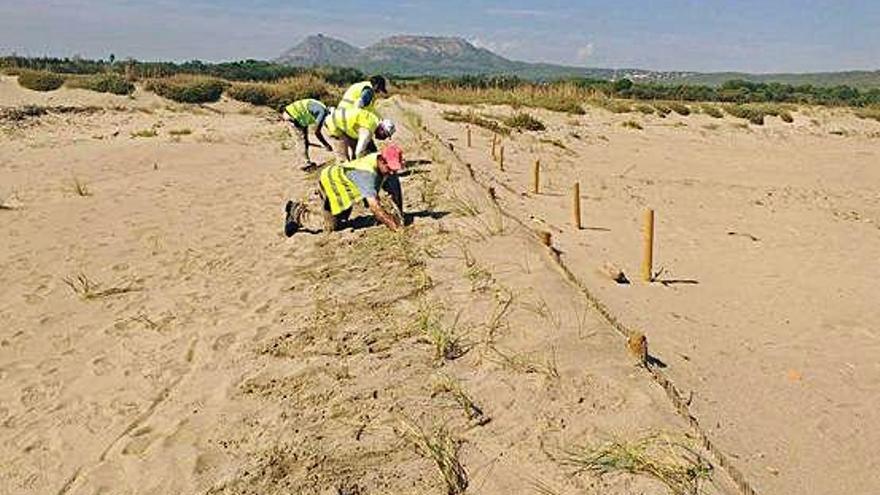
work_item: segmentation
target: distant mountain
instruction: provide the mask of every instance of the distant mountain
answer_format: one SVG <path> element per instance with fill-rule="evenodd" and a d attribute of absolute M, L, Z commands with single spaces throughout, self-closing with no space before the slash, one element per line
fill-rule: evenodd
<path fill-rule="evenodd" d="M 276 61 L 289 65 L 306 67 L 334 65 L 339 66 L 352 66 L 358 63 L 362 50 L 343 41 L 319 34 L 310 36 L 294 47 L 283 53 Z"/>
<path fill-rule="evenodd" d="M 707 73 L 629 69 L 584 68 L 552 64 L 520 62 L 508 59 L 457 37 L 416 36 L 408 35 L 391 36 L 364 48 L 359 48 L 337 39 L 319 34 L 310 36 L 277 58 L 275 62 L 288 65 L 309 67 L 330 65 L 356 68 L 366 73 L 379 73 L 408 76 L 510 75 L 533 80 L 550 80 L 575 77 L 615 80 L 625 78 L 638 82 L 651 82 L 667 84 L 705 85 L 716 86 L 732 79 L 742 79 L 757 82 L 777 82 L 794 85 L 809 84 L 820 86 L 850 85 L 861 88 L 880 87 L 880 71 L 857 71 L 826 73 L 784 74 Z"/>
<path fill-rule="evenodd" d="M 405 35 L 388 37 L 362 49 L 353 46 L 343 41 L 322 35 L 312 35 L 277 58 L 276 62 L 289 65 L 306 66 L 332 65 L 354 67 L 368 73 L 387 73 L 404 76 L 457 76 L 471 74 L 514 75 L 529 79 L 556 79 L 566 77 L 612 77 L 614 72 L 603 69 L 590 69 L 549 64 L 534 64 L 509 60 L 486 49 L 477 47 L 464 39 L 455 37 L 411 36 Z"/>

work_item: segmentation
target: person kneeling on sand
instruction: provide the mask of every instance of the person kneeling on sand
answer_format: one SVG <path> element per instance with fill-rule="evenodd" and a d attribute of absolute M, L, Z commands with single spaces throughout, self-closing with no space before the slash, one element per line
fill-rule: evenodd
<path fill-rule="evenodd" d="M 303 140 L 305 163 L 301 168 L 304 170 L 310 170 L 318 167 L 312 160 L 311 162 L 309 150 L 311 145 L 309 141 L 308 132 L 309 126 L 315 125 L 315 135 L 322 145 L 329 151 L 333 151 L 332 146 L 327 142 L 322 133 L 322 129 L 326 118 L 332 113 L 332 106 L 329 110 L 322 102 L 314 99 L 301 99 L 286 106 L 282 112 L 282 118 L 302 133 Z"/>
<path fill-rule="evenodd" d="M 345 163 L 329 165 L 321 170 L 318 182 L 318 195 L 323 203 L 324 227 L 327 232 L 338 230 L 350 217 L 355 202 L 363 200 L 378 220 L 392 230 L 402 229 L 402 220 L 386 211 L 378 201 L 378 190 L 383 189 L 393 195 L 394 191 L 388 191 L 387 184 L 389 178 L 393 178 L 403 168 L 403 152 L 396 144 L 390 144 L 382 150 Z M 285 234 L 288 238 L 302 228 L 302 220 L 308 209 L 302 202 L 288 201 L 285 207 Z"/>

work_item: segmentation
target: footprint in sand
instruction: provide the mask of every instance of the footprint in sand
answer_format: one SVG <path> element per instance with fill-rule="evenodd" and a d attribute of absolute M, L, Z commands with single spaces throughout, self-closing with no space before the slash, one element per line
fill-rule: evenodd
<path fill-rule="evenodd" d="M 102 376 L 110 372 L 117 367 L 108 359 L 104 355 L 96 358 L 91 361 L 92 371 L 95 376 Z"/>
<path fill-rule="evenodd" d="M 223 351 L 229 348 L 236 340 L 236 335 L 233 333 L 226 333 L 217 337 L 214 341 L 211 348 L 215 351 Z"/>
<path fill-rule="evenodd" d="M 133 437 L 123 449 L 122 452 L 123 455 L 139 455 L 146 451 L 149 447 L 156 439 L 153 435 L 149 435 L 153 431 L 151 427 L 147 426 L 136 430 L 130 435 Z"/>

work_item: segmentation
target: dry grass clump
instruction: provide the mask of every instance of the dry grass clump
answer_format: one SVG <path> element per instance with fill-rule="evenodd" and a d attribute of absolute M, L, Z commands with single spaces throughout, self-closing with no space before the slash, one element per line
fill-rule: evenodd
<path fill-rule="evenodd" d="M 206 103 L 218 101 L 229 84 L 227 81 L 210 77 L 179 74 L 167 78 L 151 79 L 146 82 L 145 88 L 163 97 L 179 103 Z"/>
<path fill-rule="evenodd" d="M 68 78 L 66 82 L 66 86 L 72 88 L 84 89 L 104 93 L 109 93 L 119 95 L 128 95 L 134 92 L 135 86 L 122 75 L 114 73 L 103 73 L 83 76 L 73 76 Z"/>
<path fill-rule="evenodd" d="M 690 495 L 699 493 L 699 483 L 709 478 L 713 467 L 696 450 L 691 440 L 685 437 L 679 438 L 664 434 L 653 434 L 631 442 L 615 440 L 596 446 L 588 446 L 572 449 L 565 452 L 558 461 L 565 465 L 575 467 L 578 472 L 588 471 L 599 476 L 617 472 L 621 472 L 652 477 L 663 483 L 676 495 Z"/>
<path fill-rule="evenodd" d="M 428 432 L 411 422 L 405 420 L 402 424 L 402 436 L 414 446 L 417 453 L 434 461 L 443 478 L 446 487 L 447 495 L 459 495 L 464 493 L 468 487 L 469 481 L 467 472 L 459 459 L 461 441 L 456 438 L 444 427 L 435 428 L 432 432 Z"/>
<path fill-rule="evenodd" d="M 154 128 L 150 128 L 132 132 L 130 135 L 131 138 L 152 138 L 158 136 L 158 131 Z"/>
<path fill-rule="evenodd" d="M 463 122 L 479 126 L 500 134 L 508 135 L 510 130 L 494 120 L 489 119 L 472 111 L 465 112 L 453 111 L 443 111 L 441 117 L 445 120 L 458 123 Z"/>
<path fill-rule="evenodd" d="M 192 134 L 192 130 L 188 128 L 183 128 L 181 129 L 173 129 L 169 131 L 169 135 L 172 136 L 183 136 Z"/>
<path fill-rule="evenodd" d="M 646 115 L 651 115 L 655 113 L 655 108 L 650 105 L 642 103 L 640 103 L 635 105 L 634 109 L 639 112 Z"/>
<path fill-rule="evenodd" d="M 682 116 L 686 116 L 690 115 L 691 111 L 689 107 L 683 103 L 677 102 L 670 102 L 669 107 L 676 113 Z"/>
<path fill-rule="evenodd" d="M 85 300 L 92 300 L 141 290 L 140 288 L 134 287 L 131 283 L 125 286 L 117 286 L 101 289 L 101 284 L 94 281 L 82 272 L 75 276 L 63 278 L 64 282 L 70 287 L 73 292 Z"/>
<path fill-rule="evenodd" d="M 643 126 L 637 122 L 633 120 L 628 120 L 626 121 L 625 121 L 621 124 L 623 127 L 638 130 L 642 130 Z"/>
<path fill-rule="evenodd" d="M 529 131 L 542 131 L 546 129 L 546 126 L 541 121 L 529 114 L 524 112 L 518 112 L 513 115 L 504 119 L 504 124 L 511 128 L 518 129 L 523 129 Z"/>
<path fill-rule="evenodd" d="M 580 115 L 585 113 L 581 103 L 595 93 L 572 84 L 536 85 L 522 86 L 510 89 L 496 88 L 477 88 L 459 87 L 451 84 L 435 83 L 427 83 L 412 86 L 404 91 L 417 97 L 440 103 L 473 105 L 482 104 L 507 105 L 537 108 L 543 108 L 548 110 Z"/>
<path fill-rule="evenodd" d="M 766 116 L 777 116 L 787 123 L 792 123 L 794 119 L 786 107 L 778 104 L 741 104 L 737 105 L 730 105 L 725 108 L 727 112 L 734 117 L 746 119 L 751 123 L 757 125 L 763 125 Z"/>
<path fill-rule="evenodd" d="M 306 75 L 287 79 L 277 83 L 233 83 L 227 90 L 227 95 L 233 99 L 259 106 L 267 106 L 280 111 L 284 106 L 300 99 L 309 98 L 320 100 L 336 100 L 338 96 L 338 89 L 332 86 L 322 79 L 311 75 Z"/>
<path fill-rule="evenodd" d="M 629 113 L 633 111 L 632 105 L 628 102 L 605 97 L 593 98 L 592 102 L 597 106 L 613 113 L 621 114 L 622 113 Z"/>
<path fill-rule="evenodd" d="M 64 83 L 66 78 L 62 75 L 45 71 L 21 70 L 18 76 L 18 82 L 21 86 L 31 90 L 47 92 L 59 89 Z"/>
<path fill-rule="evenodd" d="M 673 111 L 669 105 L 662 103 L 654 103 L 653 105 L 658 115 L 662 118 L 664 118 L 669 115 Z"/>
<path fill-rule="evenodd" d="M 713 105 L 705 104 L 701 106 L 702 112 L 713 118 L 723 118 L 724 115 L 721 109 Z"/>
<path fill-rule="evenodd" d="M 854 113 L 859 117 L 865 119 L 872 119 L 880 123 L 880 106 L 875 106 L 873 107 L 868 107 L 858 110 Z"/>

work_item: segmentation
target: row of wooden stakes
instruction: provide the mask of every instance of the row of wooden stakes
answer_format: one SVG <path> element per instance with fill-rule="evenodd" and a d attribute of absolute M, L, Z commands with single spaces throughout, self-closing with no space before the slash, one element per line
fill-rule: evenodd
<path fill-rule="evenodd" d="M 654 209 L 647 209 L 644 214 L 643 229 L 643 245 L 642 268 L 641 273 L 643 281 L 650 282 L 654 281 L 653 266 L 654 222 Z M 581 206 L 580 183 L 575 181 L 572 192 L 572 213 L 573 225 L 578 231 L 583 229 Z M 500 171 L 504 171 L 504 147 L 500 143 L 497 134 L 493 133 L 491 145 L 492 158 L 498 163 Z M 535 160 L 533 167 L 531 192 L 536 195 L 540 194 L 540 187 L 541 165 L 540 160 Z M 549 247 L 552 247 L 552 240 L 550 232 L 542 232 L 541 237 L 542 242 Z M 472 147 L 471 127 L 467 125 L 467 146 Z"/>

